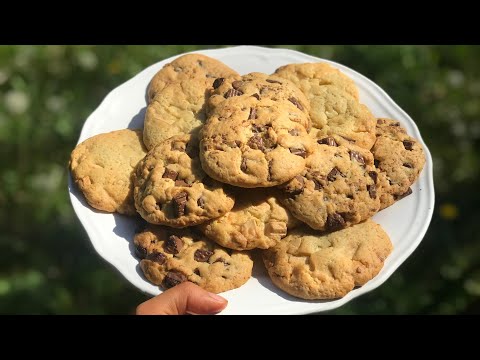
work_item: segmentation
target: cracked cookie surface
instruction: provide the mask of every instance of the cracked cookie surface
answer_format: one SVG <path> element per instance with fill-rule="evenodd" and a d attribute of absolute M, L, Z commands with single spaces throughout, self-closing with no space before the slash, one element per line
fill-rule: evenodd
<path fill-rule="evenodd" d="M 309 116 L 310 104 L 305 95 L 290 81 L 277 76 L 254 72 L 246 75 L 227 78 L 220 78 L 215 81 L 213 85 L 213 90 L 208 102 L 208 113 L 212 113 L 217 107 L 228 99 L 233 97 L 244 98 L 254 97 L 258 100 L 265 99 L 269 99 L 279 103 L 285 103 L 293 105 L 305 115 L 296 119 L 309 131 L 311 125 Z"/>
<path fill-rule="evenodd" d="M 336 231 L 360 222 L 372 216 L 379 210 L 380 202 L 377 192 L 377 173 L 373 164 L 373 155 L 368 151 L 358 147 L 350 147 L 338 146 L 333 138 L 330 137 L 318 140 L 314 153 L 307 159 L 305 169 L 298 175 L 290 181 L 278 187 L 280 191 L 279 200 L 290 210 L 293 215 L 313 228 L 319 230 Z"/>
<path fill-rule="evenodd" d="M 212 85 L 216 78 L 221 76 L 226 77 L 238 75 L 236 72 L 217 60 L 198 54 L 188 54 L 178 58 L 161 69 L 150 82 L 147 95 L 149 104 L 145 113 L 143 140 L 147 148 L 150 149 L 174 135 L 192 133 L 196 135 L 206 119 L 205 106 L 206 102 L 212 89 Z"/>
<path fill-rule="evenodd" d="M 318 63 L 312 63 L 290 64 L 280 67 L 276 70 L 274 74 L 281 77 L 289 80 L 299 87 L 306 94 L 313 87 L 324 85 L 333 85 L 348 93 L 357 100 L 359 99 L 358 90 L 353 80 L 338 69 L 324 62 L 320 62 Z"/>
<path fill-rule="evenodd" d="M 223 215 L 233 207 L 234 199 L 231 194 L 227 192 L 222 184 L 208 177 L 202 169 L 198 155 L 198 140 L 190 135 L 179 135 L 168 139 L 148 152 L 145 158 L 137 166 L 134 177 L 135 181 L 134 196 L 137 210 L 144 219 L 153 224 L 161 224 L 176 227 L 185 227 L 199 224 L 203 222 Z"/>
<path fill-rule="evenodd" d="M 424 166 L 426 160 L 424 151 L 421 144 L 416 140 L 407 134 L 406 130 L 402 127 L 398 121 L 384 118 L 377 119 L 377 139 L 372 150 L 376 167 L 379 174 L 379 180 L 382 190 L 380 196 L 381 210 L 410 194 L 412 190 L 410 187 L 417 179 Z"/>
<path fill-rule="evenodd" d="M 388 236 L 382 228 L 370 220 L 333 233 L 318 233 L 307 226 L 303 226 L 293 230 L 275 246 L 262 252 L 264 263 L 272 281 L 277 287 L 294 296 L 305 299 L 333 299 L 343 297 L 356 286 L 362 286 L 377 275 L 382 268 L 385 260 L 392 251 L 393 246 Z"/>
<path fill-rule="evenodd" d="M 202 82 L 201 86 L 205 89 L 210 88 L 216 78 L 238 75 L 238 73 L 223 63 L 217 60 L 207 56 L 199 54 L 187 54 L 177 58 L 160 69 L 152 79 L 149 84 L 147 92 L 147 98 L 148 102 L 152 101 L 158 92 L 162 90 L 167 84 L 191 78 L 195 78 Z"/>
<path fill-rule="evenodd" d="M 174 229 L 169 227 L 149 225 L 146 229 L 137 234 L 134 239 L 135 253 L 140 260 L 140 266 L 146 278 L 152 283 L 167 289 L 186 281 L 190 281 L 211 292 L 218 293 L 240 287 L 251 277 L 253 262 L 248 253 L 227 250 L 189 229 Z"/>
<path fill-rule="evenodd" d="M 338 70 L 325 63 L 307 63 L 305 64 L 293 64 L 278 68 L 275 74 L 290 80 L 303 92 L 310 102 L 310 116 L 312 123 L 311 135 L 316 138 L 322 138 L 326 136 L 332 136 L 341 145 L 353 144 L 370 150 L 375 141 L 375 117 L 366 106 L 358 102 L 358 92 L 353 81 Z"/>
<path fill-rule="evenodd" d="M 223 246 L 231 249 L 240 250 L 248 250 L 256 248 L 266 249 L 276 244 L 279 240 L 287 235 L 287 230 L 299 225 L 301 223 L 290 214 L 288 210 L 276 199 L 272 191 L 268 191 L 265 189 L 249 189 L 247 190 L 239 191 L 235 194 L 236 200 L 234 207 L 222 217 L 209 221 L 198 226 L 199 230 L 203 233 L 210 239 Z"/>
<path fill-rule="evenodd" d="M 142 141 L 141 130 L 124 129 L 94 136 L 77 145 L 70 155 L 70 167 L 73 180 L 82 192 L 90 206 L 102 211 L 119 213 L 129 215 L 136 215 L 133 197 L 133 183 L 132 176 L 136 165 L 146 155 L 146 149 Z"/>
<path fill-rule="evenodd" d="M 297 107 L 290 103 L 279 103 L 267 98 L 259 100 L 255 97 L 251 96 L 246 98 L 232 97 L 220 105 L 210 116 L 201 131 L 200 156 L 203 168 L 208 175 L 215 179 L 235 186 L 248 188 L 259 187 L 271 187 L 289 180 L 301 172 L 304 168 L 306 159 L 312 153 L 314 142 L 298 119 L 306 116 Z"/>

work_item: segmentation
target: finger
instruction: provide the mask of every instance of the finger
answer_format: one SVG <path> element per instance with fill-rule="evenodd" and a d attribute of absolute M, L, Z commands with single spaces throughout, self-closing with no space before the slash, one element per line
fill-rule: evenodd
<path fill-rule="evenodd" d="M 173 315 L 194 314 L 214 314 L 219 312 L 227 306 L 228 301 L 222 297 L 209 292 L 190 282 L 184 282 L 145 302 L 139 305 L 136 310 L 137 315 Z"/>

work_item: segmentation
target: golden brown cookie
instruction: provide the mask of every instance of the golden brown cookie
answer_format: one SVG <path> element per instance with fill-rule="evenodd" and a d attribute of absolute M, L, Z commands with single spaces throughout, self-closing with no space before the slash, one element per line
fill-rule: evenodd
<path fill-rule="evenodd" d="M 382 228 L 371 220 L 367 221 L 333 233 L 320 233 L 306 226 L 299 227 L 291 232 L 275 246 L 263 252 L 264 263 L 274 284 L 286 292 L 294 296 L 305 299 L 333 299 L 343 297 L 356 286 L 362 286 L 377 275 L 382 268 L 385 260 L 392 251 L 393 246 L 388 236 Z"/>
<path fill-rule="evenodd" d="M 162 90 L 167 84 L 187 79 L 195 78 L 203 81 L 202 87 L 205 89 L 210 88 L 216 78 L 238 75 L 238 73 L 221 62 L 217 60 L 207 56 L 199 54 L 187 54 L 177 58 L 173 61 L 165 65 L 152 79 L 149 84 L 147 94 L 148 102 L 151 102 L 158 92 Z"/>
<path fill-rule="evenodd" d="M 310 105 L 308 100 L 302 92 L 290 81 L 277 76 L 254 72 L 246 75 L 227 78 L 220 78 L 215 81 L 213 85 L 214 90 L 208 102 L 209 114 L 215 110 L 219 105 L 224 103 L 226 99 L 234 97 L 247 98 L 254 97 L 258 100 L 265 99 L 269 99 L 279 103 L 285 103 L 292 104 L 306 116 L 298 117 L 298 121 L 308 130 L 310 129 L 310 119 L 309 117 Z"/>
<path fill-rule="evenodd" d="M 353 80 L 336 68 L 324 62 L 317 63 L 289 64 L 279 68 L 275 71 L 275 75 L 288 79 L 299 87 L 304 93 L 308 93 L 312 87 L 317 87 L 323 85 L 333 85 L 348 93 L 357 100 L 359 99 L 358 90 Z"/>
<path fill-rule="evenodd" d="M 249 189 L 236 192 L 236 201 L 233 209 L 221 217 L 199 225 L 199 230 L 210 239 L 223 246 L 231 249 L 240 250 L 248 250 L 256 248 L 266 249 L 276 244 L 279 240 L 287 235 L 287 230 L 299 225 L 300 222 L 290 214 L 288 210 L 281 205 L 275 197 L 272 191 L 265 189 Z"/>
<path fill-rule="evenodd" d="M 380 197 L 381 209 L 385 208 L 408 195 L 412 192 L 410 187 L 417 179 L 424 166 L 426 160 L 423 148 L 421 144 L 413 138 L 408 135 L 405 129 L 401 126 L 399 122 L 391 119 L 379 118 L 377 121 L 377 139 L 372 150 L 376 167 L 377 167 L 379 175 L 378 180 L 381 187 Z"/>
<path fill-rule="evenodd" d="M 304 169 L 306 160 L 313 150 L 314 141 L 307 133 L 300 119 L 305 119 L 305 114 L 290 102 L 279 102 L 266 98 L 260 100 L 253 96 L 246 97 L 236 96 L 230 98 L 216 108 L 201 131 L 200 156 L 203 168 L 208 175 L 215 179 L 235 186 L 248 188 L 259 187 L 271 187 L 285 182 L 297 175 Z"/>
<path fill-rule="evenodd" d="M 134 178 L 135 182 L 134 195 L 136 208 L 142 217 L 150 223 L 166 225 L 174 227 L 183 227 L 197 225 L 203 222 L 223 215 L 233 208 L 234 202 L 234 197 L 225 191 L 223 184 L 209 178 L 202 170 L 198 156 L 198 140 L 190 135 L 177 135 L 163 142 L 148 152 L 144 159 L 138 164 Z"/>
<path fill-rule="evenodd" d="M 353 225 L 369 218 L 379 210 L 380 202 L 375 182 L 377 173 L 373 164 L 373 155 L 368 151 L 358 147 L 350 147 L 338 146 L 331 137 L 323 143 L 317 143 L 314 153 L 307 159 L 305 168 L 300 174 L 290 181 L 278 187 L 281 191 L 279 200 L 289 209 L 293 215 L 314 229 L 334 231 Z"/>
<path fill-rule="evenodd" d="M 71 154 L 70 163 L 69 163 L 73 179 L 84 195 L 88 203 L 96 209 L 108 212 L 117 212 L 123 214 L 132 215 L 136 214 L 133 198 L 133 185 L 132 176 L 135 167 L 147 152 L 142 141 L 141 130 L 135 130 L 125 129 L 97 135 L 92 137 L 77 145 Z"/>
<path fill-rule="evenodd" d="M 211 292 L 218 293 L 239 287 L 246 283 L 251 276 L 253 266 L 253 262 L 247 252 L 234 252 L 225 249 L 206 239 L 200 234 L 193 232 L 189 229 L 175 229 L 162 226 L 151 225 L 136 235 L 134 240 L 136 256 L 141 259 L 140 266 L 147 279 L 152 283 L 167 289 L 186 281 L 190 281 Z"/>

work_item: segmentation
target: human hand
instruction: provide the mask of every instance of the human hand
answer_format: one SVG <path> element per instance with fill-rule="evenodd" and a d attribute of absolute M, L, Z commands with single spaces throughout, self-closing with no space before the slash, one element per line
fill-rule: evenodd
<path fill-rule="evenodd" d="M 205 314 L 214 314 L 219 312 L 227 306 L 228 301 L 222 297 L 209 292 L 190 282 L 185 282 L 181 284 L 169 289 L 157 296 L 140 304 L 136 309 L 136 315 L 177 315 L 192 314 L 196 315 Z"/>

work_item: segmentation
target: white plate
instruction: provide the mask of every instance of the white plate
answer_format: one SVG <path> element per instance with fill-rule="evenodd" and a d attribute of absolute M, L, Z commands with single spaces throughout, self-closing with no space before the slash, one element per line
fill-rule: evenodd
<path fill-rule="evenodd" d="M 366 104 L 376 117 L 388 117 L 398 120 L 407 130 L 409 134 L 421 142 L 426 152 L 426 162 L 425 167 L 418 180 L 413 186 L 413 194 L 374 216 L 374 220 L 381 224 L 390 237 L 394 245 L 394 250 L 385 263 L 383 270 L 372 280 L 362 287 L 354 290 L 341 299 L 330 301 L 304 301 L 290 296 L 274 287 L 270 281 L 261 261 L 256 261 L 252 278 L 241 288 L 226 292 L 221 295 L 229 300 L 229 304 L 223 314 L 303 314 L 334 309 L 363 294 L 375 289 L 388 279 L 392 274 L 408 257 L 420 243 L 430 223 L 434 205 L 434 192 L 431 154 L 422 139 L 415 123 L 380 87 L 362 75 L 347 67 L 333 62 L 286 49 L 273 49 L 249 46 L 242 46 L 222 49 L 197 51 L 220 60 L 242 74 L 257 72 L 272 73 L 277 67 L 290 63 L 314 62 L 323 61 L 328 62 L 339 68 L 354 80 L 360 92 L 360 101 Z M 121 272 L 125 278 L 142 291 L 154 295 L 161 293 L 158 287 L 147 282 L 139 269 L 138 261 L 132 254 L 132 241 L 134 234 L 135 220 L 118 214 L 108 214 L 97 212 L 87 205 L 81 193 L 73 185 L 70 177 L 69 182 L 70 199 L 77 215 L 86 230 L 95 249 L 103 258 Z M 125 128 L 142 128 L 146 104 L 145 97 L 147 85 L 156 72 L 179 55 L 150 66 L 134 77 L 109 93 L 101 104 L 87 119 L 80 135 L 79 142 L 97 134 Z"/>

